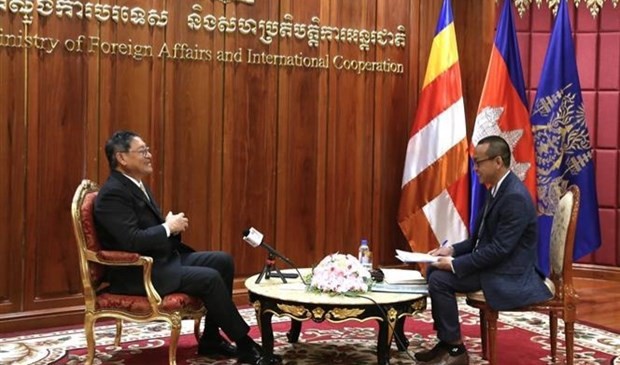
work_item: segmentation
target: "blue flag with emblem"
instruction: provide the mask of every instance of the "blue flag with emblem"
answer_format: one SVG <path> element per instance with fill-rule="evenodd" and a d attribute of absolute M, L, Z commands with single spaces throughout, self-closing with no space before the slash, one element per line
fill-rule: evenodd
<path fill-rule="evenodd" d="M 552 220 L 560 197 L 569 185 L 578 185 L 581 193 L 573 259 L 576 260 L 597 249 L 601 243 L 601 238 L 592 149 L 586 123 L 585 115 L 566 0 L 561 0 L 547 51 L 535 100 L 531 113 L 531 121 L 536 152 L 539 223 L 539 266 L 545 273 L 549 274 L 549 249 Z"/>

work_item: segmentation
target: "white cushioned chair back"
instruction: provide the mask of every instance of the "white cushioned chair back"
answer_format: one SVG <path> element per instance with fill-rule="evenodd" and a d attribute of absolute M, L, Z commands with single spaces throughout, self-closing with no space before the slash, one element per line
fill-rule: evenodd
<path fill-rule="evenodd" d="M 574 193 L 569 189 L 561 198 L 558 205 L 558 208 L 554 215 L 551 232 L 550 252 L 551 268 L 551 273 L 559 274 L 560 276 L 563 270 L 565 249 L 574 200 Z"/>

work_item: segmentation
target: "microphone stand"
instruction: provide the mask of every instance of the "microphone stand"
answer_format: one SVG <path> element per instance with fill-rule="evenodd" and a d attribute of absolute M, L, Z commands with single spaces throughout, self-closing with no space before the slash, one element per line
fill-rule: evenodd
<path fill-rule="evenodd" d="M 272 276 L 276 277 L 280 277 L 283 283 L 287 283 L 285 276 L 281 272 L 277 266 L 275 266 L 275 255 L 269 251 L 268 256 L 266 260 L 262 271 L 254 283 L 259 284 L 263 277 L 268 280 Z M 276 273 L 272 273 L 272 269 L 276 271 Z"/>

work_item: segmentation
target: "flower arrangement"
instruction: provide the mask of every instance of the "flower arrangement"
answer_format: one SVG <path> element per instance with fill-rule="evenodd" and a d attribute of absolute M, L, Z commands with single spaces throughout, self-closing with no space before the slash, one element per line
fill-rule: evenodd
<path fill-rule="evenodd" d="M 309 289 L 313 291 L 335 294 L 339 294 L 367 292 L 370 288 L 372 284 L 372 279 L 369 271 L 361 265 L 358 259 L 349 254 L 343 254 L 335 253 L 327 256 L 313 269 L 310 280 Z"/>

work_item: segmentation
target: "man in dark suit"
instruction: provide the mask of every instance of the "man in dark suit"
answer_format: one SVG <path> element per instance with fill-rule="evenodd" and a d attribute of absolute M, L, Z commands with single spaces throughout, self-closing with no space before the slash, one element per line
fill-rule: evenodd
<path fill-rule="evenodd" d="M 109 178 L 101 188 L 95 203 L 94 218 L 97 232 L 103 247 L 110 250 L 118 250 L 134 252 L 153 257 L 152 279 L 157 292 L 162 296 L 174 292 L 180 292 L 201 298 L 207 310 L 204 331 L 199 343 L 198 353 L 202 355 L 219 355 L 237 358 L 240 363 L 259 364 L 271 364 L 272 360 L 263 358 L 262 348 L 248 336 L 249 327 L 241 317 L 232 300 L 232 289 L 234 274 L 234 262 L 229 254 L 222 252 L 196 252 L 181 241 L 181 233 L 187 229 L 189 221 L 183 213 L 174 214 L 170 212 L 164 218 L 150 191 L 142 182 L 153 170 L 150 149 L 137 134 L 127 131 L 117 131 L 106 143 L 105 150 L 111 171 Z M 109 270 L 110 292 L 122 294 L 145 295 L 141 267 L 113 267 Z M 237 348 L 220 335 L 219 328 L 232 340 L 236 342 Z"/>
<path fill-rule="evenodd" d="M 432 306 L 432 313 L 439 343 L 432 349 L 414 354 L 417 360 L 429 364 L 463 365 L 468 363 L 468 355 L 461 338 L 458 309 L 455 294 L 483 290 L 487 302 L 494 310 L 506 310 L 549 299 L 553 295 L 544 283 L 544 275 L 536 268 L 537 256 L 537 213 L 531 196 L 522 182 L 510 169 L 511 153 L 507 142 L 499 136 L 489 136 L 479 141 L 474 154 L 474 168 L 481 182 L 489 187 L 489 192 L 484 207 L 478 215 L 474 231 L 471 237 L 462 242 L 432 250 L 430 254 L 441 257 L 428 270 L 427 278 Z"/>

